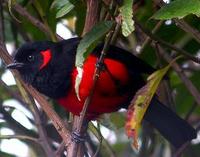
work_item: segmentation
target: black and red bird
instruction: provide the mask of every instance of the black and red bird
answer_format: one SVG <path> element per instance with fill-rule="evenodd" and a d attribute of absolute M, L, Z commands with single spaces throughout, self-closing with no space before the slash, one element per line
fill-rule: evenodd
<path fill-rule="evenodd" d="M 75 66 L 75 58 L 77 46 L 80 41 L 79 37 L 55 43 L 47 41 L 43 41 L 23 44 L 23 46 L 18 49 L 14 57 L 14 63 L 7 66 L 10 69 L 17 69 L 26 83 L 30 84 L 40 92 L 51 98 L 57 100 L 59 104 L 63 106 L 66 110 L 71 112 L 76 115 L 79 115 L 82 109 L 84 102 L 92 87 L 93 76 L 96 64 L 102 49 L 101 45 L 97 46 L 93 52 L 89 56 L 84 63 L 83 70 L 83 78 L 82 78 L 79 90 L 80 100 L 77 98 L 74 87 L 75 85 L 75 79 L 77 75 L 77 70 Z M 89 120 L 97 118 L 100 114 L 114 112 L 122 108 L 127 108 L 136 91 L 142 87 L 145 83 L 143 76 L 143 74 L 151 74 L 154 70 L 152 67 L 130 53 L 120 48 L 114 46 L 110 46 L 107 54 L 104 60 L 104 67 L 97 83 L 93 98 L 88 110 L 87 117 Z M 155 95 L 145 115 L 144 119 L 154 126 L 165 138 L 177 148 L 196 137 L 196 131 L 185 121 L 178 116 L 168 108 L 157 100 Z"/>

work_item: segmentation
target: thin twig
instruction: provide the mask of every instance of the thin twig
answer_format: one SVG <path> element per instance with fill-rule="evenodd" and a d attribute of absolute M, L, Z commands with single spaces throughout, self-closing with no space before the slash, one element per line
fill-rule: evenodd
<path fill-rule="evenodd" d="M 85 146 L 89 155 L 93 157 L 94 152 L 92 147 L 90 143 L 89 144 L 88 139 L 85 143 Z"/>
<path fill-rule="evenodd" d="M 71 141 L 70 134 L 68 130 L 66 129 L 64 124 L 58 116 L 50 106 L 43 96 L 40 95 L 36 90 L 31 87 L 27 87 L 27 85 L 22 82 L 23 86 L 32 94 L 42 107 L 52 121 L 59 134 L 61 135 L 65 143 L 65 146 L 69 145 Z M 46 28 L 44 24 L 43 24 L 38 20 L 29 14 L 26 10 L 27 9 L 22 8 L 19 4 L 15 3 L 13 6 L 13 7 L 19 14 L 23 16 L 42 31 L 47 33 L 47 35 L 49 31 L 48 28 Z M 11 59 L 9 55 L 6 52 L 4 48 L 2 42 L 0 45 L 0 55 L 3 60 L 8 64 L 11 63 Z M 57 35 L 57 39 L 58 37 L 61 41 L 62 38 Z M 17 77 L 19 77 L 18 73 L 17 72 Z M 14 73 L 16 73 L 15 71 Z"/>
<path fill-rule="evenodd" d="M 99 59 L 97 62 L 98 62 L 95 70 L 94 76 L 93 83 L 89 96 L 86 98 L 82 112 L 80 113 L 80 117 L 81 121 L 78 123 L 80 123 L 80 127 L 78 129 L 79 132 L 81 129 L 82 124 L 83 126 L 84 119 L 85 119 L 89 104 L 90 104 L 93 96 L 94 95 L 95 87 L 99 78 L 100 74 L 102 70 L 102 67 L 104 63 L 103 59 L 104 60 L 106 54 L 109 47 L 109 44 L 111 40 L 111 35 L 113 34 L 109 33 L 106 38 L 105 41 L 105 43 Z"/>
<path fill-rule="evenodd" d="M 200 94 L 196 87 L 193 84 L 187 77 L 184 72 L 182 68 L 175 62 L 172 65 L 172 67 L 176 72 L 182 81 L 183 83 L 192 95 L 197 103 L 199 106 L 200 104 Z M 163 58 L 169 63 L 173 60 L 172 59 L 168 54 L 164 52 L 163 48 L 160 46 L 159 45 L 160 53 L 161 53 Z"/>
<path fill-rule="evenodd" d="M 172 95 L 171 96 L 171 92 L 172 94 L 170 86 L 169 79 L 164 79 L 161 84 L 160 86 L 161 92 L 159 92 L 159 96 L 162 98 L 160 99 L 164 101 L 162 102 L 166 102 L 167 105 L 174 111 L 175 111 L 175 106 Z M 159 68 L 163 68 L 163 65 L 161 61 L 162 61 L 162 57 L 160 53 L 160 51 L 159 44 L 156 42 L 155 42 L 151 45 L 154 47 L 155 47 L 158 62 Z"/>
<path fill-rule="evenodd" d="M 84 120 L 86 120 L 86 116 L 88 108 L 92 100 L 92 98 L 94 94 L 95 88 L 101 72 L 104 58 L 106 54 L 106 52 L 108 48 L 111 38 L 111 33 L 109 33 L 106 38 L 105 41 L 105 43 L 99 59 L 97 64 L 100 66 L 97 66 L 95 70 L 93 82 L 92 87 L 88 96 L 85 101 L 83 108 L 80 114 L 80 118 L 76 129 L 77 134 L 82 135 L 83 133 L 82 128 L 83 130 L 83 125 L 86 121 Z M 78 147 L 78 144 L 74 142 L 73 141 L 72 148 L 71 147 L 72 151 L 73 149 L 72 154 L 69 155 L 69 157 L 75 157 L 77 156 L 77 152 L 75 148 Z"/>
<path fill-rule="evenodd" d="M 139 52 L 140 53 L 142 53 L 146 46 L 151 42 L 151 39 L 148 35 L 147 37 L 143 43 Z M 156 25 L 152 31 L 152 34 L 155 34 L 159 29 L 162 25 L 163 23 L 163 21 L 159 21 Z"/>
<path fill-rule="evenodd" d="M 46 134 L 46 129 L 45 131 L 41 123 L 40 119 L 39 110 L 37 108 L 35 103 L 33 99 L 23 87 L 22 84 L 18 78 L 19 77 L 15 77 L 16 82 L 19 90 L 26 103 L 30 105 L 32 104 L 33 108 L 30 109 L 34 109 L 34 112 L 32 112 L 34 116 L 35 121 L 39 132 L 39 137 L 41 144 L 41 145 L 45 152 L 47 156 L 52 157 L 54 156 L 53 151 L 49 144 L 48 138 Z M 2 47 L 5 47 L 3 43 L 0 43 L 4 46 Z M 9 54 L 6 51 L 4 52 L 7 54 Z M 17 74 L 13 73 L 14 76 Z"/>
<path fill-rule="evenodd" d="M 102 139 L 102 146 L 104 146 L 104 147 L 107 151 L 108 152 L 110 157 L 117 157 L 116 153 L 114 151 L 111 146 L 107 141 L 101 134 L 99 130 L 91 123 L 90 122 L 89 128 L 90 130 L 97 139 Z"/>
<path fill-rule="evenodd" d="M 165 41 L 159 38 L 153 34 L 143 26 L 134 18 L 135 22 L 142 31 L 153 40 L 156 41 L 162 45 L 173 50 L 174 50 L 180 54 L 181 54 L 188 58 L 189 59 L 190 59 L 197 63 L 200 63 L 200 58 L 196 57 L 195 57 L 184 50 L 173 45 L 172 45 Z"/>
<path fill-rule="evenodd" d="M 20 102 L 20 104 L 24 105 L 22 106 L 29 110 L 29 106 L 28 105 L 23 99 L 19 93 L 19 92 L 11 90 L 0 78 L 0 82 L 1 88 L 2 86 L 4 90 L 5 89 L 8 95 L 13 98 Z M 32 110 L 29 111 L 32 112 Z"/>
<path fill-rule="evenodd" d="M 93 157 L 97 157 L 98 154 L 100 150 L 102 145 L 103 137 L 100 130 L 100 125 L 98 122 L 97 126 L 98 124 L 97 128 L 98 126 L 97 131 L 98 133 L 100 138 L 98 138 L 99 142 L 99 144 L 95 153 L 93 156 Z"/>
<path fill-rule="evenodd" d="M 48 37 L 50 33 L 48 28 L 41 22 L 37 19 L 28 13 L 28 11 L 20 5 L 16 3 L 14 4 L 13 4 L 12 8 L 23 17 L 24 17 L 29 21 L 35 26 L 43 32 L 47 34 Z M 56 36 L 58 40 L 62 40 L 63 38 L 58 35 L 56 35 Z M 6 1 L 8 4 L 8 0 L 3 0 Z"/>
<path fill-rule="evenodd" d="M 28 33 L 23 30 L 23 26 L 22 28 L 21 25 L 17 22 L 13 20 L 14 21 L 12 21 L 15 28 L 16 29 L 17 29 L 18 32 L 21 36 L 25 42 L 30 42 L 31 40 L 31 39 L 28 34 Z M 15 31 L 16 31 L 17 30 L 15 30 Z"/>
<path fill-rule="evenodd" d="M 98 22 L 99 18 L 99 8 L 100 10 L 99 4 L 100 6 L 99 1 L 93 0 L 86 0 L 87 6 L 86 20 L 85 22 L 84 29 L 82 35 L 82 36 L 86 33 L 90 31 L 93 26 Z"/>
<path fill-rule="evenodd" d="M 30 136 L 36 138 L 38 138 L 37 134 L 33 131 L 31 130 L 29 130 L 23 126 L 18 122 L 14 119 L 13 118 L 6 110 L 5 112 L 4 106 L 3 108 L 2 103 L 0 103 L 0 113 L 2 114 L 4 119 L 8 122 L 8 126 L 13 130 L 15 131 L 15 133 L 19 134 L 23 135 L 22 134 L 26 136 Z"/>
<path fill-rule="evenodd" d="M 103 49 L 102 49 L 100 58 L 98 59 L 93 77 L 93 83 L 91 87 L 92 87 L 88 96 L 85 101 L 82 111 L 81 111 L 79 120 L 76 126 L 75 130 L 77 134 L 82 136 L 87 129 L 87 127 L 84 127 L 88 125 L 88 120 L 87 122 L 86 117 L 87 111 L 92 100 L 92 98 L 94 94 L 95 88 L 100 75 L 101 71 L 103 67 L 102 67 L 104 63 L 104 58 L 106 54 L 108 48 L 112 38 L 113 32 L 114 31 L 110 31 L 107 35 L 105 39 L 105 41 Z M 79 148 L 79 144 L 78 144 L 74 142 L 71 147 L 70 150 L 69 157 L 76 157 L 77 155 L 77 149 L 75 148 Z M 85 21 L 87 22 L 91 22 L 92 21 L 93 26 L 94 24 L 94 22 L 90 19 L 89 19 Z M 89 30 L 93 27 L 90 26 L 89 28 L 84 28 L 84 30 Z M 88 7 L 91 7 L 90 3 L 92 2 L 87 2 Z M 91 18 L 89 14 L 89 12 L 88 11 L 87 18 Z M 113 29 L 116 28 L 116 22 L 115 25 L 114 24 Z M 85 26 L 88 26 L 88 24 L 85 24 Z M 83 128 L 83 124 L 85 125 Z M 90 15 L 92 13 L 91 11 Z M 96 3 L 98 3 L 97 1 Z M 89 8 L 88 10 L 90 10 Z M 97 13 L 96 11 L 95 13 Z"/>
<path fill-rule="evenodd" d="M 190 117 L 197 107 L 197 103 L 194 103 L 191 107 L 187 113 L 185 117 L 185 120 L 188 121 Z"/>
<path fill-rule="evenodd" d="M 193 27 L 192 27 L 182 19 L 173 19 L 173 20 L 176 24 L 176 25 L 189 34 L 198 42 L 200 43 L 200 34 L 199 30 L 198 30 Z M 163 1 L 160 1 L 154 4 L 158 5 L 157 6 L 161 7 L 165 4 L 164 3 Z"/>
<path fill-rule="evenodd" d="M 49 35 L 52 41 L 56 42 L 57 40 L 55 34 L 50 27 L 47 20 L 46 15 L 46 14 L 42 8 L 39 2 L 37 1 L 39 0 L 34 0 L 33 3 L 33 4 L 41 18 L 45 26 L 49 33 Z"/>
<path fill-rule="evenodd" d="M 58 148 L 55 153 L 55 157 L 61 157 L 64 151 L 65 147 L 65 143 L 63 141 Z"/>
<path fill-rule="evenodd" d="M 24 135 L 0 135 L 0 139 L 15 139 L 13 138 L 23 140 L 29 140 L 38 144 L 40 144 L 38 139 L 36 138 Z"/>
<path fill-rule="evenodd" d="M 48 157 L 52 157 L 54 156 L 54 152 L 51 146 L 51 143 L 49 141 L 46 130 L 44 128 L 45 125 L 42 122 L 42 121 L 41 117 L 40 112 L 33 98 L 23 87 L 23 86 L 20 81 L 16 78 L 16 81 L 18 88 L 27 104 L 29 104 L 30 107 L 32 111 L 34 117 L 35 123 L 37 127 L 39 134 L 39 140 L 43 149 Z"/>
<path fill-rule="evenodd" d="M 178 27 L 179 27 L 183 30 L 189 34 L 199 43 L 200 43 L 200 32 L 196 29 L 192 27 L 187 23 L 183 20 L 174 19 L 174 20 L 176 23 Z"/>
<path fill-rule="evenodd" d="M 34 115 L 35 123 L 38 129 L 39 134 L 39 138 L 41 145 L 45 152 L 48 157 L 52 157 L 56 156 L 54 154 L 53 148 L 52 150 L 51 143 L 49 141 L 46 130 L 45 131 L 44 123 L 43 125 L 41 117 L 40 112 L 32 97 L 30 97 L 30 99 L 32 106 L 34 110 Z"/>
<path fill-rule="evenodd" d="M 188 147 L 190 144 L 190 142 L 188 142 L 184 144 L 174 153 L 173 157 L 181 157 L 186 148 L 188 148 Z"/>
<path fill-rule="evenodd" d="M 98 22 L 99 18 L 99 1 L 93 0 L 87 0 L 86 2 L 87 6 L 87 10 L 85 23 L 83 33 L 82 31 L 82 35 L 83 37 L 85 33 L 89 32 L 94 25 Z M 73 132 L 75 132 L 80 135 L 84 134 L 86 132 L 87 128 L 88 122 L 84 120 L 85 115 L 81 114 L 80 117 L 74 116 L 73 125 Z M 77 157 L 77 154 L 84 156 L 84 153 L 80 147 L 83 144 L 79 144 L 75 142 L 73 142 L 67 149 L 68 157 Z M 85 122 L 85 127 L 83 127 L 83 123 Z M 83 107 L 83 110 L 85 110 L 85 107 Z"/>

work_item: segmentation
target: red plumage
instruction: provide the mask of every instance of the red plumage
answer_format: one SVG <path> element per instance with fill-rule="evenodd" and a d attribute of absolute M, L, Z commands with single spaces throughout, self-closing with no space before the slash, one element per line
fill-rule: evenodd
<path fill-rule="evenodd" d="M 88 110 L 88 117 L 89 119 L 94 118 L 103 113 L 107 113 L 117 111 L 121 106 L 127 99 L 128 95 L 121 95 L 119 94 L 115 83 L 113 79 L 111 78 L 113 77 L 120 81 L 121 85 L 127 85 L 130 81 L 127 69 L 123 64 L 115 60 L 111 59 L 106 59 L 105 58 L 104 63 L 107 68 L 107 70 L 104 69 L 101 73 L 97 82 L 93 98 Z M 84 64 L 83 69 L 83 74 L 79 89 L 80 100 L 78 100 L 78 99 L 75 92 L 75 80 L 77 75 L 77 71 L 75 67 L 74 69 L 71 76 L 72 83 L 71 88 L 68 95 L 65 97 L 58 99 L 59 104 L 60 104 L 66 108 L 66 109 L 74 114 L 79 115 L 83 107 L 86 98 L 89 94 L 93 84 L 93 78 L 95 70 L 95 66 L 97 62 L 97 57 L 93 55 L 89 56 Z"/>

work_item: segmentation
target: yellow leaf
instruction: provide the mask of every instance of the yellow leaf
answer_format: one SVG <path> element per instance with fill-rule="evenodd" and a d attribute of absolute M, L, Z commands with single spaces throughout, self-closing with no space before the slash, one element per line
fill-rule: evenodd
<path fill-rule="evenodd" d="M 141 122 L 148 107 L 159 85 L 162 79 L 169 69 L 172 63 L 181 57 L 177 57 L 167 66 L 166 67 L 156 71 L 150 75 L 147 79 L 147 81 L 146 85 L 141 88 L 135 95 L 132 101 L 131 100 L 131 104 L 129 107 L 127 114 L 127 119 L 125 129 L 126 129 L 126 133 L 128 137 L 133 138 L 134 142 L 133 145 L 137 150 L 138 148 L 138 140 L 137 142 L 138 137 L 138 133 L 141 123 Z"/>

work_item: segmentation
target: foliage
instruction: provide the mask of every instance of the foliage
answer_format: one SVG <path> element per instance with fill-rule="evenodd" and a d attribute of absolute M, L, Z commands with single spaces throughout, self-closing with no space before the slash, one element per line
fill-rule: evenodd
<path fill-rule="evenodd" d="M 147 40 L 147 35 L 141 29 L 137 23 L 141 24 L 148 32 L 152 32 L 158 39 L 162 39 L 172 46 L 176 46 L 195 57 L 199 55 L 200 44 L 198 39 L 200 35 L 199 31 L 200 27 L 199 12 L 200 4 L 200 0 L 174 0 L 168 4 L 160 3 L 158 4 L 156 0 L 138 0 L 140 1 L 124 0 L 122 4 L 115 0 L 107 0 L 103 1 L 99 0 L 100 6 L 99 13 L 100 17 L 97 25 L 89 32 L 84 36 L 77 50 L 76 65 L 81 68 L 84 61 L 93 48 L 102 40 L 114 25 L 116 18 L 122 17 L 122 25 L 113 32 L 113 38 L 112 43 L 130 51 L 157 69 L 168 65 L 165 55 L 173 56 L 169 62 L 178 54 L 170 47 L 161 44 L 150 37 Z M 4 26 L 4 28 L 0 27 L 0 44 L 5 38 L 3 43 L 10 44 L 16 49 L 23 43 L 28 41 L 45 40 L 56 40 L 56 28 L 58 24 L 63 26 L 69 30 L 71 36 L 78 35 L 80 38 L 84 28 L 87 11 L 85 1 L 69 0 L 36 0 L 32 1 L 24 0 L 4 0 L 0 5 L 0 21 Z M 41 136 L 37 118 L 41 119 L 43 128 L 46 132 L 53 151 L 60 147 L 53 144 L 62 142 L 60 137 L 44 113 L 40 109 L 38 117 L 36 116 L 32 105 L 26 103 L 22 97 L 17 85 L 7 85 L 0 79 L 0 132 L 6 128 L 12 130 L 14 135 L 22 135 L 18 139 L 28 146 L 28 156 L 47 156 L 45 150 L 46 146 L 37 139 Z M 89 136 L 91 140 L 91 148 L 93 152 L 100 148 L 99 152 L 99 156 L 138 156 L 153 156 L 164 157 L 169 149 L 174 156 L 171 146 L 158 134 L 154 135 L 153 130 L 150 126 L 143 125 L 144 129 L 139 130 L 138 134 L 139 138 L 139 152 L 134 151 L 131 147 L 131 142 L 125 135 L 124 126 L 126 114 L 123 110 L 122 112 L 105 115 L 99 118 L 99 123 L 95 129 L 95 125 L 90 125 Z M 194 127 L 199 127 L 200 109 L 199 105 L 182 78 L 173 67 L 168 72 L 165 81 L 160 85 L 158 94 L 165 103 L 173 102 L 172 108 L 181 116 L 187 119 Z M 194 87 L 200 90 L 200 85 L 199 72 L 200 66 L 186 57 L 177 61 L 181 68 L 181 73 L 185 74 L 187 80 L 191 80 Z M 197 141 L 197 144 L 191 145 L 187 150 L 183 152 L 183 157 L 198 157 L 200 153 L 200 146 Z M 34 25 L 29 17 L 20 14 L 15 8 L 16 4 L 24 7 L 28 14 L 38 20 L 45 27 L 47 32 L 41 29 L 41 25 Z M 53 101 L 52 103 L 55 109 L 62 119 L 70 122 L 72 117 Z M 154 75 L 156 79 L 154 88 L 145 92 L 144 97 L 151 93 L 156 91 L 158 84 L 163 75 L 158 71 Z M 19 116 L 12 116 L 19 112 L 31 126 L 23 126 L 23 123 L 19 121 Z M 3 150 L 1 146 L 5 140 L 0 140 L 0 156 L 13 156 Z M 0 75 L 4 77 L 6 71 L 3 62 L 0 62 Z M 145 110 L 143 110 L 141 116 L 139 121 L 141 121 Z M 181 22 L 185 25 L 177 25 L 177 21 Z M 105 130 L 110 133 L 106 136 Z M 59 35 L 67 34 L 65 31 Z M 132 20 L 132 15 L 137 20 Z M 168 21 L 157 21 L 168 19 Z M 196 35 L 191 33 L 196 31 Z M 2 19 L 2 13 L 4 18 Z"/>
<path fill-rule="evenodd" d="M 188 15 L 189 14 L 194 14 L 198 16 L 200 15 L 200 9 L 199 11 L 200 4 L 200 0 L 189 0 L 191 1 L 183 0 L 175 0 L 164 7 L 162 8 L 152 16 L 154 17 L 152 18 L 164 20 L 165 19 L 179 18 L 183 18 L 183 17 Z"/>

